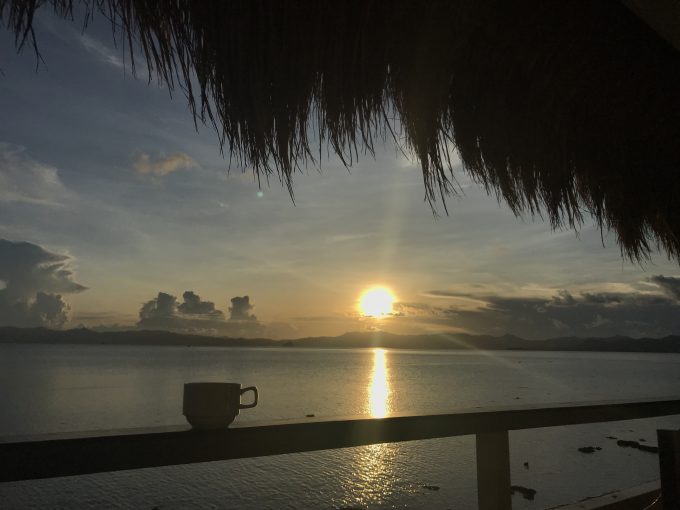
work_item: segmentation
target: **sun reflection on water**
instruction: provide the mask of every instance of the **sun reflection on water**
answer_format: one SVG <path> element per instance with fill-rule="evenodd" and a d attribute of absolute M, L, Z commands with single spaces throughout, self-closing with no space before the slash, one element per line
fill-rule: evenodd
<path fill-rule="evenodd" d="M 374 362 L 372 376 L 370 385 L 368 389 L 368 405 L 371 416 L 375 418 L 383 418 L 388 414 L 390 406 L 390 393 L 387 364 L 386 361 L 386 353 L 384 349 L 374 349 Z"/>
<path fill-rule="evenodd" d="M 399 488 L 399 478 L 396 473 L 395 468 L 398 446 L 394 444 L 374 444 L 354 449 L 354 455 L 355 467 L 352 478 L 345 483 L 346 492 L 342 502 L 343 506 L 360 507 L 385 504 Z M 366 409 L 372 418 L 384 418 L 391 412 L 392 406 L 387 359 L 387 353 L 384 349 L 376 348 L 373 352 L 373 365 L 367 389 Z"/>

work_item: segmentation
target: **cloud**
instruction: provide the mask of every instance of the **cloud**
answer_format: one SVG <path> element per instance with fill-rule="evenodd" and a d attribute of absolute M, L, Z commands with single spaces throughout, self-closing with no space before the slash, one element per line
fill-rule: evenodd
<path fill-rule="evenodd" d="M 61 293 L 74 293 L 87 289 L 73 280 L 73 274 L 67 264 L 71 261 L 69 256 L 51 252 L 36 244 L 25 242 L 15 242 L 0 238 L 0 279 L 5 284 L 0 293 L 0 325 L 26 327 L 40 326 L 58 328 L 63 326 L 68 320 L 69 305 L 63 300 Z"/>
<path fill-rule="evenodd" d="M 31 323 L 47 327 L 56 328 L 60 328 L 64 326 L 68 320 L 68 312 L 70 308 L 67 303 L 63 300 L 61 295 L 55 294 L 49 294 L 42 292 L 37 292 L 35 300 L 28 306 L 28 314 Z"/>
<path fill-rule="evenodd" d="M 231 299 L 232 306 L 229 308 L 230 314 L 230 320 L 235 321 L 241 320 L 250 321 L 256 321 L 257 319 L 255 315 L 249 315 L 249 313 L 254 307 L 250 303 L 249 296 L 245 296 L 241 297 L 235 297 Z"/>
<path fill-rule="evenodd" d="M 185 291 L 183 294 L 183 298 L 184 302 L 178 306 L 178 310 L 180 313 L 192 315 L 203 315 L 215 318 L 223 318 L 224 316 L 223 312 L 215 308 L 215 303 L 207 301 L 202 301 L 199 296 L 192 291 Z"/>
<path fill-rule="evenodd" d="M 589 293 L 585 292 L 581 294 L 581 298 L 583 302 L 592 304 L 607 305 L 615 305 L 619 304 L 624 303 L 629 296 L 627 294 L 619 293 L 604 292 L 598 293 Z"/>
<path fill-rule="evenodd" d="M 147 153 L 141 152 L 136 155 L 133 164 L 133 168 L 138 175 L 154 177 L 162 177 L 179 170 L 195 168 L 199 167 L 198 163 L 186 154 L 179 152 L 166 157 L 160 156 L 154 159 Z"/>
<path fill-rule="evenodd" d="M 157 297 L 145 303 L 142 307 L 139 313 L 141 319 L 169 318 L 175 316 L 177 309 L 177 298 L 167 293 L 159 292 Z"/>
<path fill-rule="evenodd" d="M 27 155 L 24 148 L 11 144 L 0 142 L 0 202 L 23 202 L 46 205 L 56 205 L 63 204 L 70 194 L 60 179 L 57 168 L 37 162 Z"/>
<path fill-rule="evenodd" d="M 373 237 L 373 234 L 369 233 L 358 233 L 354 234 L 338 234 L 327 237 L 325 241 L 329 244 L 344 243 L 346 242 L 360 240 L 368 238 Z"/>
<path fill-rule="evenodd" d="M 123 70 L 125 66 L 124 60 L 116 52 L 106 45 L 95 39 L 85 34 L 79 34 L 78 39 L 83 48 L 85 49 L 100 61 Z"/>
<path fill-rule="evenodd" d="M 458 292 L 438 290 L 433 290 L 427 291 L 422 295 L 429 298 L 434 298 L 438 300 L 443 299 L 448 303 L 462 309 L 477 309 L 485 307 L 487 303 L 477 295 L 467 292 Z M 416 303 L 408 303 L 413 306 L 418 304 Z"/>
<path fill-rule="evenodd" d="M 561 290 L 552 298 L 551 302 L 556 305 L 569 306 L 576 304 L 576 301 L 569 291 L 565 290 Z"/>
<path fill-rule="evenodd" d="M 434 307 L 428 304 L 413 302 L 398 302 L 393 305 L 394 312 L 393 316 L 407 316 L 411 317 L 420 316 L 435 316 L 443 310 L 441 307 Z"/>
<path fill-rule="evenodd" d="M 584 292 L 575 294 L 565 289 L 550 297 L 502 296 L 481 296 L 477 298 L 484 302 L 484 306 L 474 309 L 461 307 L 454 304 L 447 306 L 434 306 L 424 303 L 400 304 L 397 309 L 399 316 L 395 319 L 437 325 L 443 329 L 454 328 L 478 334 L 511 334 L 531 339 L 538 339 L 564 336 L 603 337 L 620 335 L 658 337 L 680 333 L 680 301 L 678 294 L 680 278 L 658 276 L 652 279 L 662 292 Z M 468 296 L 446 291 L 429 294 L 454 298 Z"/>
<path fill-rule="evenodd" d="M 424 293 L 428 296 L 435 297 L 460 297 L 465 295 L 461 293 L 453 291 L 443 290 L 431 290 Z"/>
<path fill-rule="evenodd" d="M 666 294 L 670 296 L 676 300 L 680 301 L 680 277 L 668 277 L 661 275 L 654 275 L 649 280 L 657 285 L 663 289 Z"/>
<path fill-rule="evenodd" d="M 34 295 L 37 291 L 70 293 L 85 290 L 85 287 L 73 281 L 73 273 L 68 267 L 70 256 L 51 252 L 40 246 L 29 242 L 15 242 L 0 238 L 0 278 L 5 284 L 5 288 L 0 292 L 12 299 L 24 299 Z"/>
<path fill-rule="evenodd" d="M 231 298 L 230 317 L 227 321 L 223 312 L 215 307 L 214 302 L 204 301 L 194 291 L 184 291 L 183 296 L 183 302 L 179 303 L 176 297 L 167 293 L 159 292 L 156 297 L 142 305 L 139 314 L 138 328 L 145 329 L 156 329 L 187 333 L 215 335 L 237 337 L 250 337 L 263 336 L 265 327 L 254 315 L 248 313 L 254 308 L 248 296 Z M 280 323 L 275 329 L 282 330 Z"/>
<path fill-rule="evenodd" d="M 70 308 L 61 295 L 38 292 L 33 300 L 17 301 L 9 301 L 4 299 L 4 297 L 0 297 L 0 323 L 4 326 L 27 327 L 45 327 L 58 329 L 64 326 L 68 320 L 68 313 Z"/>

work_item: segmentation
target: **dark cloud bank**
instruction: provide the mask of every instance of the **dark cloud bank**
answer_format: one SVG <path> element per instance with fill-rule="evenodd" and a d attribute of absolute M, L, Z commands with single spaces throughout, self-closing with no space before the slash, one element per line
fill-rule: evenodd
<path fill-rule="evenodd" d="M 138 328 L 151 330 L 156 329 L 187 333 L 244 337 L 262 336 L 265 331 L 264 325 L 257 320 L 256 316 L 250 313 L 254 307 L 250 302 L 249 296 L 233 297 L 229 309 L 229 317 L 226 319 L 224 312 L 216 308 L 213 302 L 201 300 L 200 296 L 192 291 L 185 291 L 182 296 L 181 304 L 177 297 L 160 291 L 157 296 L 143 305 L 139 313 L 140 320 L 137 324 Z"/>
<path fill-rule="evenodd" d="M 485 307 L 473 310 L 450 307 L 438 307 L 420 303 L 404 303 L 397 305 L 398 316 L 432 324 L 439 324 L 443 327 L 454 327 L 481 334 L 497 335 L 510 334 L 529 339 L 539 339 L 572 336 L 587 337 L 605 337 L 621 335 L 636 337 L 660 337 L 680 334 L 680 277 L 658 276 L 649 277 L 650 291 L 621 293 L 606 292 L 573 294 L 565 289 L 550 298 L 506 297 L 495 296 L 475 297 L 487 303 Z M 474 297 L 446 291 L 431 291 L 431 295 L 442 297 Z"/>
<path fill-rule="evenodd" d="M 14 242 L 0 238 L 0 279 L 5 286 L 0 291 L 0 324 L 8 326 L 27 327 L 43 326 L 53 328 L 61 328 L 68 321 L 69 305 L 62 299 L 62 294 L 82 291 L 87 288 L 73 281 L 73 275 L 68 266 L 71 257 L 51 252 L 38 245 L 26 242 Z"/>
<path fill-rule="evenodd" d="M 70 256 L 53 252 L 39 245 L 27 242 L 15 242 L 0 238 L 0 326 L 63 328 L 69 320 L 70 307 L 62 295 L 87 290 L 84 286 L 74 281 L 73 274 L 69 267 Z M 210 301 L 203 301 L 194 291 L 185 291 L 180 302 L 175 296 L 162 292 L 141 307 L 137 327 L 141 329 L 155 329 L 188 333 L 242 337 L 254 337 L 266 334 L 274 336 L 291 336 L 292 328 L 279 325 L 267 327 L 256 319 L 249 296 L 239 296 L 231 299 L 231 305 L 228 309 L 228 317 Z M 96 329 L 107 330 L 106 325 Z"/>
<path fill-rule="evenodd" d="M 440 326 L 442 330 L 457 329 L 479 334 L 492 335 L 510 334 L 529 339 L 538 339 L 573 336 L 586 337 L 606 337 L 620 335 L 639 337 L 660 337 L 680 334 L 680 277 L 657 275 L 649 278 L 642 290 L 630 292 L 585 292 L 576 294 L 563 289 L 550 298 L 486 296 L 473 296 L 447 291 L 431 291 L 430 295 L 442 298 L 470 298 L 484 302 L 485 306 L 474 309 L 451 306 L 434 306 L 423 303 L 399 303 L 394 319 Z M 69 307 L 62 295 L 84 291 L 86 287 L 76 282 L 69 267 L 71 258 L 67 255 L 56 253 L 36 244 L 0 239 L 0 326 L 61 328 L 69 321 Z M 181 298 L 162 292 L 141 306 L 137 328 L 236 337 L 265 337 L 294 338 L 298 332 L 288 324 L 262 324 L 252 312 L 254 308 L 248 296 L 233 297 L 226 313 L 216 307 L 215 303 L 203 300 L 194 291 L 185 291 Z"/>

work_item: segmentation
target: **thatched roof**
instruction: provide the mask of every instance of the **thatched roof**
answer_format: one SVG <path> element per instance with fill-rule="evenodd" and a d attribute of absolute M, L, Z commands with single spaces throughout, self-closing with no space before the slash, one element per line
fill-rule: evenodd
<path fill-rule="evenodd" d="M 277 175 L 288 187 L 296 168 L 318 159 L 326 146 L 350 165 L 382 139 L 394 135 L 421 163 L 427 199 L 434 200 L 455 190 L 448 159 L 450 147 L 458 148 L 468 174 L 507 202 L 514 212 L 544 213 L 554 226 L 578 226 L 586 211 L 616 233 L 623 252 L 633 258 L 645 257 L 657 246 L 680 259 L 680 54 L 624 5 L 616 1 L 470 0 L 233 0 L 0 0 L 0 23 L 15 31 L 17 46 L 34 44 L 33 12 L 42 6 L 68 18 L 75 3 L 83 6 L 89 15 L 104 14 L 112 20 L 117 35 L 142 52 L 150 70 L 171 86 L 183 89 L 198 120 L 215 125 L 228 153 L 261 176 Z"/>

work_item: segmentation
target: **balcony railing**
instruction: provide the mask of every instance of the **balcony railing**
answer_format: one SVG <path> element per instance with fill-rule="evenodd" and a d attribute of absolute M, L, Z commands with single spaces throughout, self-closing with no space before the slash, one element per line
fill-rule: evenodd
<path fill-rule="evenodd" d="M 509 441 L 508 431 L 548 427 L 648 418 L 680 414 L 680 398 L 616 401 L 464 410 L 443 414 L 410 416 L 396 415 L 378 419 L 357 417 L 337 419 L 315 419 L 302 422 L 280 421 L 263 424 L 235 426 L 220 431 L 193 431 L 186 427 L 149 428 L 0 438 L 0 482 L 90 474 L 94 473 L 306 452 L 367 445 L 469 435 L 476 435 L 478 502 L 480 510 L 507 510 L 511 508 Z"/>

